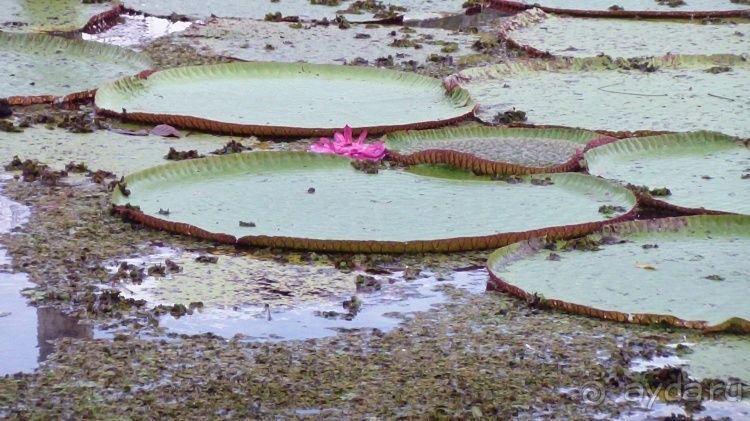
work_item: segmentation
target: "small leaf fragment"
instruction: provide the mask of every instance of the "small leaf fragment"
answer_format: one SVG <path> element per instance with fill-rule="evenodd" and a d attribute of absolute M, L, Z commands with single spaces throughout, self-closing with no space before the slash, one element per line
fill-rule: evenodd
<path fill-rule="evenodd" d="M 656 269 L 653 265 L 649 264 L 641 263 L 636 262 L 635 265 L 636 268 L 639 268 L 649 270 L 656 270 Z"/>

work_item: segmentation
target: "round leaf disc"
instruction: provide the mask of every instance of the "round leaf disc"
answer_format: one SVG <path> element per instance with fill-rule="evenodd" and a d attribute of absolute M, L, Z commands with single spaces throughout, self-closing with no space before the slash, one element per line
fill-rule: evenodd
<path fill-rule="evenodd" d="M 606 54 L 612 57 L 659 56 L 668 51 L 674 54 L 706 55 L 711 54 L 735 54 L 740 55 L 748 51 L 747 43 L 743 34 L 750 33 L 750 23 L 734 23 L 730 25 L 707 25 L 698 20 L 689 20 L 668 22 L 648 20 L 619 20 L 613 25 L 612 19 L 583 19 L 566 16 L 549 15 L 542 12 L 534 13 L 528 11 L 510 18 L 516 22 L 507 26 L 512 29 L 506 32 L 505 36 L 520 45 L 526 46 L 558 56 L 573 57 L 591 57 L 600 54 Z"/>
<path fill-rule="evenodd" d="M 725 55 L 703 56 L 665 56 L 656 58 L 642 59 L 615 59 L 600 57 L 580 59 L 534 60 L 468 69 L 453 75 L 481 106 L 477 117 L 490 122 L 496 115 L 515 108 L 527 113 L 528 123 L 539 125 L 557 125 L 595 130 L 628 131 L 646 130 L 657 131 L 685 131 L 710 130 L 743 137 L 750 137 L 750 127 L 740 115 L 750 114 L 750 93 L 738 87 L 750 85 L 750 64 L 740 56 Z"/>
<path fill-rule="evenodd" d="M 366 129 L 375 134 L 400 129 L 437 127 L 472 116 L 474 104 L 464 90 L 456 89 L 448 96 L 440 80 L 418 75 L 373 68 L 297 63 L 275 63 L 255 62 L 177 68 L 153 73 L 146 79 L 131 77 L 107 85 L 98 90 L 95 104 L 103 111 L 120 115 L 126 109 L 127 118 L 152 123 L 163 123 L 202 130 L 238 134 L 273 134 L 303 136 L 330 135 L 348 124 L 356 131 Z"/>
<path fill-rule="evenodd" d="M 621 140 L 587 151 L 585 156 L 589 171 L 593 175 L 651 188 L 668 188 L 672 195 L 656 198 L 673 206 L 692 209 L 704 208 L 717 211 L 750 214 L 750 150 L 746 145 L 734 138 L 711 132 L 697 132 L 684 134 L 673 134 Z"/>
<path fill-rule="evenodd" d="M 540 303 L 553 308 L 614 320 L 648 324 L 662 322 L 694 328 L 717 326 L 750 331 L 750 308 L 741 292 L 747 289 L 750 278 L 750 267 L 745 264 L 750 257 L 750 217 L 733 215 L 708 216 L 704 215 L 620 223 L 605 227 L 600 234 L 593 234 L 586 239 L 601 242 L 599 251 L 564 250 L 566 242 L 547 243 L 539 239 L 514 244 L 500 249 L 491 255 L 487 263 L 494 285 L 528 300 L 535 293 L 546 300 Z"/>
<path fill-rule="evenodd" d="M 190 234 L 189 226 L 202 230 L 199 235 L 225 242 L 238 237 L 240 243 L 314 250 L 393 252 L 426 251 L 452 251 L 488 248 L 540 234 L 565 237 L 591 231 L 604 224 L 609 216 L 598 212 L 601 205 L 620 206 L 625 218 L 636 202 L 629 191 L 593 177 L 580 174 L 561 174 L 550 176 L 548 185 L 533 185 L 527 180 L 515 184 L 482 180 L 461 180 L 421 176 L 394 170 L 383 170 L 376 174 L 366 174 L 351 167 L 348 159 L 336 156 L 293 152 L 257 152 L 185 161 L 155 167 L 126 177 L 127 187 L 131 192 L 126 198 L 118 191 L 113 198 L 114 203 L 137 205 L 147 215 L 140 220 L 157 227 Z M 168 215 L 159 214 L 159 210 L 170 210 Z M 212 234 L 226 235 L 220 238 Z"/>

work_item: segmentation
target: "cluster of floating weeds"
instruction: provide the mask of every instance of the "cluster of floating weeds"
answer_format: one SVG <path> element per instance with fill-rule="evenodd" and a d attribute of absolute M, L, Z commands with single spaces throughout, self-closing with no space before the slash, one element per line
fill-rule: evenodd
<path fill-rule="evenodd" d="M 201 158 L 205 157 L 205 155 L 201 154 L 196 150 L 182 151 L 177 151 L 174 147 L 170 147 L 168 152 L 164 159 L 176 161 L 192 159 Z"/>
<path fill-rule="evenodd" d="M 511 110 L 509 110 L 502 113 L 499 113 L 493 118 L 493 122 L 497 124 L 508 124 L 518 122 L 523 122 L 527 121 L 526 112 L 514 108 Z"/>
<path fill-rule="evenodd" d="M 383 2 L 375 0 L 357 0 L 349 4 L 349 5 L 346 9 L 340 10 L 336 13 L 349 14 L 353 14 L 372 13 L 376 19 L 386 19 L 393 18 L 406 11 L 407 9 L 400 6 L 389 4 L 384 4 Z"/>
<path fill-rule="evenodd" d="M 602 213 L 606 216 L 611 216 L 615 213 L 623 213 L 628 211 L 623 206 L 603 205 L 599 207 L 598 212 Z"/>
<path fill-rule="evenodd" d="M 40 181 L 43 185 L 53 186 L 57 185 L 60 179 L 68 176 L 68 172 L 64 170 L 52 170 L 48 165 L 29 159 L 22 161 L 18 156 L 14 156 L 12 160 L 9 164 L 4 166 L 5 171 L 21 171 L 21 176 L 22 180 L 27 182 Z"/>
<path fill-rule="evenodd" d="M 647 186 L 639 186 L 628 183 L 625 187 L 630 190 L 634 193 L 638 195 L 663 197 L 671 195 L 671 191 L 665 187 L 652 189 Z"/>
<path fill-rule="evenodd" d="M 683 0 L 655 0 L 658 5 L 662 5 L 672 7 L 677 7 L 682 6 L 688 4 Z"/>

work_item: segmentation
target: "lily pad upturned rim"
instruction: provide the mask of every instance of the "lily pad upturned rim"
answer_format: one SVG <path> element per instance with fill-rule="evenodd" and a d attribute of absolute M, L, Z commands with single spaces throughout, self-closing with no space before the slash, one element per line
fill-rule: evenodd
<path fill-rule="evenodd" d="M 507 13 L 517 13 L 534 8 L 538 8 L 547 13 L 577 17 L 600 18 L 620 18 L 643 19 L 694 19 L 717 18 L 729 18 L 733 17 L 744 18 L 750 17 L 750 10 L 746 9 L 711 11 L 691 11 L 669 10 L 662 11 L 650 10 L 596 10 L 568 9 L 549 7 L 542 5 L 538 3 L 530 4 L 512 0 L 489 0 L 488 8 Z"/>
<path fill-rule="evenodd" d="M 97 92 L 94 102 L 98 113 L 127 120 L 150 124 L 167 124 L 183 128 L 232 135 L 248 135 L 300 137 L 330 136 L 341 131 L 343 127 L 304 127 L 245 124 L 218 121 L 206 118 L 187 115 L 180 115 L 109 109 L 106 103 L 118 95 L 117 91 L 123 91 L 131 95 L 142 87 L 144 80 L 168 83 L 182 77 L 194 77 L 199 74 L 215 77 L 225 73 L 247 74 L 253 71 L 273 70 L 276 74 L 302 68 L 300 73 L 311 74 L 327 73 L 339 76 L 343 72 L 373 77 L 373 79 L 386 79 L 404 81 L 411 80 L 434 89 L 444 91 L 445 87 L 440 79 L 414 74 L 379 68 L 303 63 L 267 62 L 256 62 L 241 62 L 196 66 L 188 66 L 150 72 L 117 80 L 104 85 Z M 469 110 L 441 120 L 426 120 L 403 124 L 389 124 L 365 126 L 350 124 L 354 135 L 366 130 L 369 134 L 374 135 L 403 130 L 416 130 L 436 128 L 453 124 L 474 116 L 476 105 L 466 90 L 457 87 L 445 94 L 457 108 Z"/>
<path fill-rule="evenodd" d="M 104 32 L 118 24 L 120 15 L 125 11 L 124 5 L 118 3 L 118 5 L 109 10 L 110 11 L 103 12 L 91 17 L 84 27 L 80 31 L 87 34 L 96 34 Z"/>
<path fill-rule="evenodd" d="M 548 167 L 536 167 L 492 160 L 478 157 L 471 153 L 448 149 L 428 149 L 408 154 L 398 153 L 399 145 L 410 141 L 446 139 L 463 137 L 480 138 L 511 137 L 524 137 L 566 140 L 581 143 L 581 152 L 600 139 L 609 138 L 598 133 L 586 130 L 563 128 L 516 128 L 494 127 L 466 127 L 464 128 L 446 128 L 434 130 L 416 131 L 402 131 L 388 134 L 385 138 L 388 156 L 395 161 L 409 165 L 428 164 L 445 164 L 459 167 L 472 171 L 477 174 L 507 175 L 514 174 L 520 175 L 528 174 L 556 173 L 574 171 L 580 169 L 580 162 L 583 157 L 582 152 L 573 154 L 569 160 L 561 164 Z"/>
<path fill-rule="evenodd" d="M 150 227 L 177 234 L 187 235 L 202 239 L 239 246 L 281 248 L 310 251 L 331 252 L 399 254 L 400 253 L 439 253 L 491 249 L 520 241 L 545 235 L 549 238 L 560 239 L 569 239 L 589 234 L 607 224 L 632 219 L 635 212 L 636 199 L 632 192 L 613 185 L 605 180 L 578 173 L 550 174 L 553 179 L 557 177 L 573 179 L 579 178 L 600 188 L 623 194 L 633 204 L 626 213 L 612 219 L 549 227 L 517 232 L 510 232 L 472 237 L 459 237 L 425 240 L 403 241 L 314 239 L 285 236 L 260 235 L 237 237 L 228 234 L 212 232 L 190 224 L 166 220 L 134 209 L 127 204 L 123 205 L 127 200 L 119 186 L 114 190 L 112 198 L 113 210 L 126 221 L 135 221 Z M 307 152 L 278 152 L 261 151 L 249 153 L 207 157 L 188 161 L 191 165 L 195 164 L 212 167 L 222 167 L 222 160 L 253 160 L 261 159 L 265 156 L 278 156 L 285 154 L 293 158 L 327 160 L 333 165 L 347 166 L 352 161 L 341 156 L 316 154 Z M 142 178 L 146 178 L 170 166 L 175 169 L 186 160 L 153 167 L 125 177 L 125 183 L 132 183 Z M 182 168 L 179 174 L 185 174 L 186 168 Z"/>
<path fill-rule="evenodd" d="M 674 133 L 623 139 L 584 151 L 584 161 L 588 163 L 602 155 L 623 153 L 627 150 L 635 150 L 652 148 L 665 141 L 677 144 L 691 142 L 698 142 L 702 139 L 711 142 L 731 142 L 744 143 L 747 148 L 750 138 L 742 141 L 734 137 L 711 131 L 700 131 L 696 132 Z M 639 203 L 645 206 L 677 212 L 687 215 L 733 215 L 737 213 L 725 211 L 708 209 L 704 207 L 697 208 L 681 206 L 670 203 L 652 196 L 635 193 Z"/>
<path fill-rule="evenodd" d="M 23 52 L 27 45 L 33 43 L 42 46 L 44 51 L 55 52 L 61 50 L 68 50 L 75 54 L 87 54 L 114 59 L 121 59 L 137 63 L 145 69 L 135 77 L 149 73 L 152 63 L 144 54 L 114 46 L 85 40 L 72 40 L 43 33 L 13 33 L 0 31 L 0 44 L 5 49 L 14 49 Z M 91 100 L 94 96 L 98 87 L 92 87 L 92 89 L 61 95 L 50 94 L 46 95 L 12 96 L 7 98 L 10 104 L 14 106 L 22 106 L 58 102 L 64 103 Z"/>
<path fill-rule="evenodd" d="M 642 324 L 640 325 L 666 324 L 677 327 L 702 330 L 704 333 L 728 331 L 734 333 L 750 333 L 750 321 L 735 317 L 721 323 L 711 326 L 704 320 L 684 320 L 672 315 L 644 313 L 628 313 L 606 310 L 547 297 L 544 302 L 544 307 L 569 313 L 623 323 Z M 750 215 L 697 215 L 644 220 L 627 221 L 610 224 L 603 227 L 593 235 L 625 237 L 630 234 L 653 232 L 674 232 L 686 229 L 709 232 L 730 230 L 739 224 L 745 227 L 750 226 Z M 486 265 L 489 275 L 488 289 L 498 290 L 528 301 L 533 300 L 536 296 L 508 282 L 496 273 L 497 269 L 522 259 L 523 255 L 534 254 L 543 249 L 545 242 L 550 238 L 540 237 L 523 241 L 500 248 L 491 254 Z"/>

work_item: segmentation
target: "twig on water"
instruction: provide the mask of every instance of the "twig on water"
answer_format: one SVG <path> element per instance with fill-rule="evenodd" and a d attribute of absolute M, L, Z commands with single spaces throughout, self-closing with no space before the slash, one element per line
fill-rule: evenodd
<path fill-rule="evenodd" d="M 633 93 L 617 91 L 610 90 L 604 89 L 613 86 L 620 85 L 623 83 L 621 82 L 604 86 L 597 88 L 599 90 L 610 93 L 628 95 L 638 96 L 651 97 L 658 97 L 667 96 L 667 94 L 649 94 Z"/>
<path fill-rule="evenodd" d="M 735 100 L 733 99 L 721 96 L 709 93 L 708 94 L 709 96 L 717 98 L 723 99 L 734 102 Z"/>

